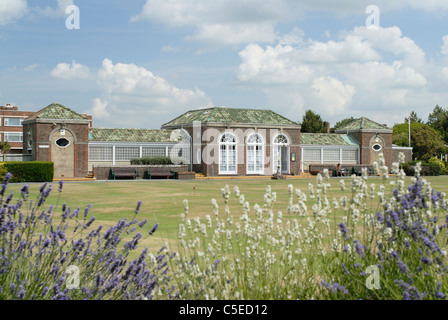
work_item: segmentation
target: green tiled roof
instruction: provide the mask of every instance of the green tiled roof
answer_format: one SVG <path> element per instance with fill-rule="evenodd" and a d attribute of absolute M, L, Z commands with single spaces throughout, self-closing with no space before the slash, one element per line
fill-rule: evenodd
<path fill-rule="evenodd" d="M 177 141 L 171 141 L 171 130 L 138 129 L 132 129 L 106 128 L 89 128 L 89 141 L 108 142 L 142 142 L 165 143 L 172 143 Z"/>
<path fill-rule="evenodd" d="M 76 112 L 60 104 L 56 103 L 53 103 L 48 106 L 44 108 L 32 115 L 25 119 L 27 120 L 34 119 L 44 119 L 65 120 L 87 120 L 87 117 Z"/>
<path fill-rule="evenodd" d="M 165 123 L 162 127 L 186 125 L 190 125 L 195 121 L 199 121 L 205 123 L 220 123 L 243 124 L 257 124 L 280 125 L 299 125 L 298 123 L 290 120 L 270 110 L 233 108 L 221 107 L 214 107 L 212 108 L 202 109 L 189 111 L 167 123 Z"/>
<path fill-rule="evenodd" d="M 358 146 L 359 144 L 354 138 L 349 135 L 345 134 L 337 134 L 315 133 L 301 133 L 301 145 L 336 145 L 345 146 L 343 145 L 352 146 Z"/>
<path fill-rule="evenodd" d="M 388 130 L 389 128 L 385 125 L 380 124 L 367 118 L 363 117 L 362 117 L 352 121 L 346 125 L 336 130 L 337 132 L 351 130 L 349 131 L 356 130 L 370 129 L 377 130 Z"/>

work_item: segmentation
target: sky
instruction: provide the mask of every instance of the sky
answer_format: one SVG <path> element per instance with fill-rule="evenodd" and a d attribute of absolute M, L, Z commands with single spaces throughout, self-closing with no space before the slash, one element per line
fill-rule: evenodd
<path fill-rule="evenodd" d="M 190 110 L 211 107 L 270 109 L 294 121 L 301 121 L 306 110 L 312 110 L 332 124 L 349 117 L 366 117 L 391 127 L 414 111 L 425 121 L 436 105 L 448 107 L 448 0 L 339 0 L 213 0 L 136 0 L 130 1 L 108 0 L 0 0 L 0 105 L 17 105 L 20 110 L 37 111 L 56 101 L 77 112 L 92 114 L 94 127 L 159 129 L 161 125 Z"/>

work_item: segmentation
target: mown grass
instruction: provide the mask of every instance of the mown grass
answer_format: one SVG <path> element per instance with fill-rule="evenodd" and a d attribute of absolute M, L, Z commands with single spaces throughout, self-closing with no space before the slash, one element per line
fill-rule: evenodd
<path fill-rule="evenodd" d="M 275 206 L 276 210 L 282 210 L 285 218 L 298 218 L 286 212 L 288 204 L 288 185 L 290 184 L 308 194 L 308 183 L 315 184 L 315 177 L 308 179 L 270 180 L 248 180 L 242 179 L 220 180 L 200 180 L 184 181 L 174 180 L 87 182 L 66 182 L 61 193 L 57 192 L 57 182 L 53 183 L 53 190 L 45 204 L 56 206 L 55 219 L 61 213 L 60 206 L 64 203 L 73 209 L 80 207 L 81 213 L 89 204 L 93 204 L 88 216 L 96 216 L 95 225 L 102 225 L 107 228 L 113 225 L 119 220 L 124 218 L 130 221 L 134 216 L 134 210 L 138 201 L 143 201 L 138 216 L 139 221 L 146 219 L 150 225 L 158 223 L 159 227 L 156 233 L 142 242 L 141 246 L 147 245 L 150 249 L 157 250 L 165 241 L 174 244 L 177 239 L 178 225 L 180 221 L 180 216 L 184 209 L 183 200 L 188 200 L 191 217 L 198 217 L 202 219 L 207 215 L 213 215 L 213 208 L 210 199 L 215 198 L 223 211 L 223 199 L 221 193 L 221 188 L 228 184 L 231 192 L 236 185 L 251 206 L 258 204 L 262 204 L 263 200 L 261 196 L 269 185 L 278 196 Z M 446 175 L 437 177 L 425 177 L 432 185 L 434 190 L 448 193 L 448 181 Z M 348 195 L 340 190 L 339 178 L 331 178 L 327 197 L 339 199 L 343 195 Z M 30 199 L 37 201 L 41 184 L 30 184 Z M 236 201 L 229 201 L 229 208 L 232 215 L 241 214 L 240 204 Z M 19 194 L 23 183 L 9 184 L 7 194 L 13 192 Z M 369 183 L 381 184 L 383 179 L 379 177 L 369 178 Z M 342 216 L 333 216 L 332 223 L 341 223 Z M 346 188 L 350 188 L 350 179 L 346 178 Z M 308 197 L 307 206 L 309 207 L 314 201 Z M 406 177 L 406 182 L 410 184 L 410 178 Z M 389 191 L 395 186 L 389 185 Z M 372 205 L 377 206 L 377 201 Z"/>

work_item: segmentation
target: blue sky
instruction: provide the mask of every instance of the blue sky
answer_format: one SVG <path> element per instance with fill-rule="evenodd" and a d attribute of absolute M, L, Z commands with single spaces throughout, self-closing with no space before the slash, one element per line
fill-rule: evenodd
<path fill-rule="evenodd" d="M 413 110 L 425 120 L 436 104 L 446 108 L 448 101 L 448 2 L 440 0 L 423 1 L 411 0 L 379 1 L 349 0 L 321 0 L 309 1 L 287 0 L 136 0 L 132 1 L 54 0 L 0 0 L 0 104 L 12 103 L 23 110 L 38 110 L 53 102 L 58 102 L 78 112 L 93 114 L 95 127 L 155 128 L 188 110 L 216 106 L 270 109 L 299 122 L 306 110 L 311 109 L 333 124 L 347 117 L 365 116 L 390 126 L 401 121 Z M 66 7 L 76 5 L 79 9 L 80 29 L 68 29 Z M 365 11 L 370 4 L 379 8 L 379 28 L 366 27 L 366 21 L 370 14 Z"/>

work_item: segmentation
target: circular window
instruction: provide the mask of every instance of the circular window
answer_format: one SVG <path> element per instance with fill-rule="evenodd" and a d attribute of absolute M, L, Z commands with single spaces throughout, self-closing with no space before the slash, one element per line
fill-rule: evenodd
<path fill-rule="evenodd" d="M 376 151 L 380 151 L 382 148 L 383 147 L 379 144 L 374 144 L 372 147 L 373 150 Z"/>
<path fill-rule="evenodd" d="M 68 139 L 64 138 L 60 138 L 56 140 L 56 145 L 58 145 L 60 147 L 67 147 L 70 143 L 70 141 Z"/>
<path fill-rule="evenodd" d="M 29 139 L 28 140 L 28 147 L 31 148 L 32 148 L 32 144 L 33 142 L 31 138 Z"/>

